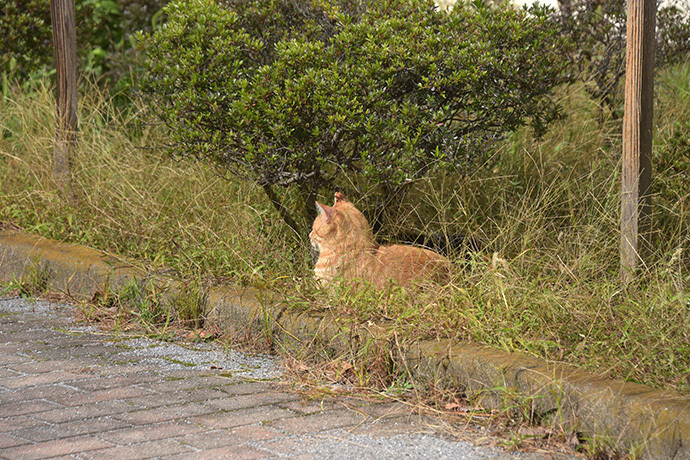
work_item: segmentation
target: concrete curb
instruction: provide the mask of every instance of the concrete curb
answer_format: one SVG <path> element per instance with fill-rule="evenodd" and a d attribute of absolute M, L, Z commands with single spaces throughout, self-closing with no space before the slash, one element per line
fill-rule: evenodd
<path fill-rule="evenodd" d="M 363 345 L 378 341 L 419 379 L 429 379 L 442 385 L 452 385 L 467 389 L 468 394 L 480 399 L 485 408 L 502 408 L 509 404 L 518 404 L 548 420 L 579 432 L 612 447 L 631 449 L 650 459 L 690 459 L 690 398 L 632 383 L 607 380 L 567 365 L 555 364 L 521 354 L 504 352 L 476 344 L 449 341 L 421 341 L 401 346 L 389 343 L 376 325 L 360 327 L 326 312 L 321 314 L 296 311 L 272 293 L 253 289 L 225 286 L 211 289 L 207 294 L 207 318 L 223 330 L 248 336 L 263 336 L 280 346 L 298 349 L 307 348 L 328 354 L 356 353 Z M 183 293 L 183 286 L 176 280 L 136 268 L 133 263 L 83 246 L 71 245 L 13 231 L 0 232 L 0 281 L 27 279 L 43 282 L 52 289 L 88 298 L 105 289 L 117 289 L 127 284 L 152 282 L 169 297 Z"/>

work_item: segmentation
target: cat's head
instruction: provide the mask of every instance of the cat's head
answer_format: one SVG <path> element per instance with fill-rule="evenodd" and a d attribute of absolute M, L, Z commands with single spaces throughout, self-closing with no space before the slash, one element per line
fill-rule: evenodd
<path fill-rule="evenodd" d="M 335 241 L 347 238 L 373 238 L 371 235 L 371 230 L 367 221 L 363 214 L 340 192 L 336 192 L 335 197 L 335 202 L 333 206 L 329 206 L 316 202 L 317 209 L 319 213 L 312 226 L 312 231 L 309 236 L 313 247 L 319 252 L 324 241 Z"/>

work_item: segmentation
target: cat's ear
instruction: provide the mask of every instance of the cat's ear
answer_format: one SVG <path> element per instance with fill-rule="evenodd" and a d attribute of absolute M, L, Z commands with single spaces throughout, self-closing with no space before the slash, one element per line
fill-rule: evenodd
<path fill-rule="evenodd" d="M 345 196 L 344 194 L 338 191 L 338 192 L 335 193 L 335 202 L 336 204 L 340 202 L 349 202 L 349 201 Z"/>
<path fill-rule="evenodd" d="M 326 223 L 330 223 L 331 222 L 336 211 L 332 207 L 325 205 L 322 204 L 317 201 L 316 204 L 319 214 L 324 214 L 326 219 Z"/>

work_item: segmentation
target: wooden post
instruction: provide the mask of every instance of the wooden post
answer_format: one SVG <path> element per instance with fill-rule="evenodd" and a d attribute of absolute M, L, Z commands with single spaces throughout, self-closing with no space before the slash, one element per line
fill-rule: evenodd
<path fill-rule="evenodd" d="M 78 128 L 77 107 L 77 70 L 75 5 L 74 0 L 50 0 L 50 6 L 57 82 L 56 97 L 56 123 L 55 140 L 53 152 L 53 168 L 55 180 L 65 199 L 74 202 L 70 181 L 70 162 L 71 152 L 76 144 Z"/>
<path fill-rule="evenodd" d="M 651 183 L 651 166 L 654 64 L 656 13 L 656 0 L 628 0 L 627 15 L 625 109 L 623 125 L 622 180 L 621 228 L 621 278 L 627 283 L 633 279 L 639 263 L 643 261 L 650 223 L 651 201 L 649 190 Z"/>

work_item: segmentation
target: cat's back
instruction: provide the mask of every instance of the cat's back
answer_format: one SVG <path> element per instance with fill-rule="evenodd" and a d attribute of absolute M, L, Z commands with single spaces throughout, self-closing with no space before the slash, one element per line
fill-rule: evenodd
<path fill-rule="evenodd" d="M 409 245 L 392 245 L 388 246 L 379 246 L 377 256 L 377 271 L 380 279 L 386 278 L 396 280 L 401 286 L 409 286 L 417 281 L 431 281 L 441 284 L 446 284 L 450 279 L 452 264 L 446 257 L 427 249 Z M 379 279 L 377 279 L 375 284 L 379 284 Z"/>

